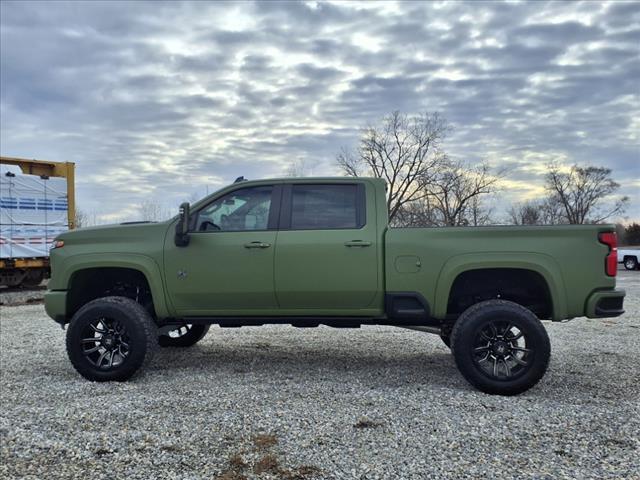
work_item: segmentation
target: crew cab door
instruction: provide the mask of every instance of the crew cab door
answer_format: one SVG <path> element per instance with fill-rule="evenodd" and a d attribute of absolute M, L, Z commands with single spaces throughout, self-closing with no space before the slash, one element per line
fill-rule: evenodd
<path fill-rule="evenodd" d="M 323 310 L 317 314 L 348 313 L 369 307 L 373 302 L 378 290 L 378 243 L 376 231 L 375 212 L 366 212 L 367 203 L 365 185 L 361 183 L 295 183 L 284 186 L 279 230 L 275 256 L 275 285 L 278 302 L 282 309 L 292 310 L 308 310 L 302 314 L 313 314 L 312 310 Z"/>
<path fill-rule="evenodd" d="M 274 289 L 274 259 L 277 218 L 281 190 L 280 186 L 267 185 L 239 188 L 223 195 L 197 211 L 193 212 L 192 229 L 187 247 L 176 247 L 169 238 L 165 247 L 165 271 L 168 294 L 178 315 L 208 315 L 241 314 L 257 310 L 267 310 L 277 307 Z"/>

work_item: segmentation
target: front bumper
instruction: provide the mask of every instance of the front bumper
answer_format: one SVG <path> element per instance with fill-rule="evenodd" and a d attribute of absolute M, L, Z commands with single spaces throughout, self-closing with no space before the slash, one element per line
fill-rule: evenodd
<path fill-rule="evenodd" d="M 615 289 L 613 290 L 606 290 L 593 292 L 587 301 L 586 308 L 586 316 L 589 318 L 597 318 L 616 317 L 624 314 L 623 301 L 626 294 L 625 290 L 621 289 Z"/>
<path fill-rule="evenodd" d="M 62 325 L 68 323 L 66 312 L 67 300 L 67 291 L 59 291 L 55 290 L 53 291 L 47 291 L 44 296 L 44 304 L 47 315 Z"/>

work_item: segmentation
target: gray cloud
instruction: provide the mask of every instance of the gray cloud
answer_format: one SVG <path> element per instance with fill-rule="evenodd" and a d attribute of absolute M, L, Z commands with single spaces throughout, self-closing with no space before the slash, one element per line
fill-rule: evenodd
<path fill-rule="evenodd" d="M 195 193 L 204 194 L 242 175 L 252 178 L 282 175 L 293 161 L 304 160 L 316 174 L 336 174 L 334 156 L 341 146 L 355 145 L 361 127 L 396 109 L 411 113 L 437 110 L 455 126 L 444 147 L 455 157 L 472 161 L 486 159 L 496 166 L 508 166 L 501 204 L 537 194 L 541 186 L 545 162 L 553 160 L 610 166 L 632 201 L 631 218 L 640 219 L 640 122 L 640 8 L 637 3 L 461 3 L 388 3 L 268 2 L 244 3 L 2 2 L 0 20 L 0 142 L 2 154 L 77 162 L 79 205 L 113 219 L 135 216 L 135 205 L 148 197 L 172 206 Z"/>

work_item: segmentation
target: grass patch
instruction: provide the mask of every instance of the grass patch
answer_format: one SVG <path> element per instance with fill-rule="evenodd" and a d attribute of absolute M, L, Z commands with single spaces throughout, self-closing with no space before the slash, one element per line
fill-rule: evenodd
<path fill-rule="evenodd" d="M 276 456 L 272 454 L 267 454 L 257 461 L 253 469 L 256 474 L 269 473 L 275 474 L 280 473 L 280 466 L 278 460 Z"/>
<path fill-rule="evenodd" d="M 364 417 L 361 417 L 353 426 L 354 428 L 359 429 L 376 428 L 380 427 L 384 424 L 383 423 L 378 421 L 368 419 Z"/>
<path fill-rule="evenodd" d="M 261 449 L 265 449 L 270 448 L 274 446 L 279 442 L 276 436 L 272 434 L 260 434 L 253 437 L 253 442 L 255 446 Z"/>

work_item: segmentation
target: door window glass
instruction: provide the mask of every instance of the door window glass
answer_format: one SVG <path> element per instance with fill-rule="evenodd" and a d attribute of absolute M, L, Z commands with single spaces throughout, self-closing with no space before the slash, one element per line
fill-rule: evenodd
<path fill-rule="evenodd" d="M 196 227 L 198 231 L 241 231 L 264 230 L 268 228 L 269 215 L 273 186 L 260 186 L 240 189 L 234 191 L 217 199 L 199 212 Z"/>
<path fill-rule="evenodd" d="M 291 214 L 291 229 L 349 229 L 361 227 L 358 220 L 358 189 L 356 185 L 292 185 Z"/>

